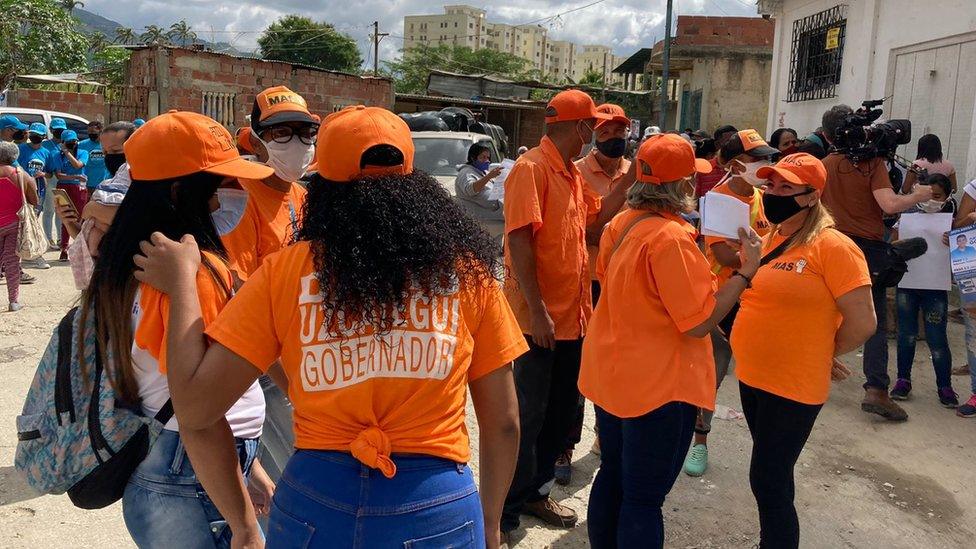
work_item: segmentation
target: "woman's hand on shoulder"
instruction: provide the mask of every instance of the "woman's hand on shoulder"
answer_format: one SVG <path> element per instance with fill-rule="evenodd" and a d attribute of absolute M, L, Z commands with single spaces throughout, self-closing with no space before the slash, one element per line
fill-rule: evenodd
<path fill-rule="evenodd" d="M 134 275 L 140 282 L 146 283 L 165 293 L 170 294 L 193 285 L 201 262 L 200 251 L 194 238 L 190 235 L 186 235 L 178 242 L 171 240 L 161 233 L 154 232 L 149 242 L 143 241 L 140 245 L 141 253 L 133 257 L 136 268 Z"/>

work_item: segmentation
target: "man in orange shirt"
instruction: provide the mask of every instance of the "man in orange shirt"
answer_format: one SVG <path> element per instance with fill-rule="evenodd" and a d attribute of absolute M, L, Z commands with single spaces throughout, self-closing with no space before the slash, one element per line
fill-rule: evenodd
<path fill-rule="evenodd" d="M 238 226 L 222 236 L 235 277 L 243 282 L 258 268 L 266 256 L 280 249 L 291 242 L 300 225 L 302 208 L 305 198 L 305 189 L 296 182 L 303 176 L 313 157 L 315 139 L 319 126 L 308 109 L 304 98 L 283 86 L 265 89 L 256 96 L 252 110 L 250 132 L 240 132 L 241 138 L 246 141 L 240 148 L 251 148 L 259 161 L 267 164 L 275 170 L 274 174 L 263 180 L 239 179 L 240 185 L 248 194 L 246 208 Z"/>
<path fill-rule="evenodd" d="M 597 111 L 610 115 L 612 119 L 598 121 L 595 127 L 596 139 L 595 145 L 587 155 L 574 162 L 587 186 L 601 196 L 607 196 L 611 190 L 620 186 L 632 162 L 624 157 L 631 128 L 631 121 L 620 106 L 607 103 L 597 107 Z M 555 479 L 558 484 L 566 485 L 570 483 L 572 474 L 572 455 L 575 445 L 580 442 L 584 417 L 584 401 L 581 397 L 577 411 L 576 422 L 564 450 L 557 459 L 555 466 Z M 595 228 L 587 234 L 592 294 L 594 307 L 599 298 L 600 287 L 596 277 L 595 267 L 599 241 L 602 227 Z"/>
<path fill-rule="evenodd" d="M 592 309 L 586 240 L 587 226 L 602 227 L 622 205 L 632 174 L 603 199 L 587 187 L 572 159 L 579 156 L 584 145 L 591 141 L 596 121 L 613 118 L 597 111 L 591 98 L 579 90 L 567 90 L 556 95 L 546 108 L 546 134 L 539 146 L 520 156 L 506 181 L 505 211 L 506 237 L 505 260 L 509 275 L 505 282 L 505 294 L 531 347 L 529 353 L 516 360 L 515 375 L 520 407 L 521 434 L 518 466 L 506 503 L 501 528 L 506 533 L 519 526 L 519 513 L 530 513 L 555 526 L 572 527 L 577 521 L 577 514 L 540 491 L 553 477 L 555 460 L 562 450 L 574 423 L 579 394 L 577 387 L 582 340 Z"/>
<path fill-rule="evenodd" d="M 750 206 L 750 227 L 763 237 L 769 232 L 770 226 L 763 211 L 761 185 L 766 181 L 756 176 L 756 171 L 762 167 L 770 165 L 772 156 L 778 153 L 753 129 L 738 131 L 720 148 L 717 157 L 719 167 L 727 174 L 725 179 L 710 191 L 735 197 Z M 731 247 L 723 237 L 705 237 L 706 248 L 705 253 L 719 284 L 723 284 L 741 264 L 737 250 Z M 684 464 L 684 472 L 691 476 L 701 476 L 708 467 L 707 437 L 711 427 L 712 411 L 701 409 L 695 429 L 694 444 Z M 726 376 L 732 361 L 732 354 L 728 339 L 738 306 L 720 324 L 721 330 L 715 330 L 711 335 L 716 372 L 716 384 L 718 388 Z"/>

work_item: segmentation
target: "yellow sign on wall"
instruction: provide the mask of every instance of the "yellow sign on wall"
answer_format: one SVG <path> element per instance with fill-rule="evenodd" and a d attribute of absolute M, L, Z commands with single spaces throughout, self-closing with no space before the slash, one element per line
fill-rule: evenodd
<path fill-rule="evenodd" d="M 826 34 L 826 41 L 825 50 L 831 50 L 839 48 L 840 27 L 829 28 Z"/>

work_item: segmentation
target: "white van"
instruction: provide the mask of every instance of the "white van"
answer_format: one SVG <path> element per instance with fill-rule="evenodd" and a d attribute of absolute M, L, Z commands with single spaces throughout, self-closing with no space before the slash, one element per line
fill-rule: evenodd
<path fill-rule="evenodd" d="M 49 138 L 51 137 L 50 132 L 50 124 L 52 118 L 61 118 L 65 120 L 68 129 L 73 130 L 78 134 L 80 140 L 86 139 L 88 134 L 87 130 L 88 120 L 76 115 L 54 111 L 14 107 L 0 107 L 0 115 L 11 115 L 15 116 L 23 123 L 29 125 L 38 122 L 42 123 L 48 128 Z"/>

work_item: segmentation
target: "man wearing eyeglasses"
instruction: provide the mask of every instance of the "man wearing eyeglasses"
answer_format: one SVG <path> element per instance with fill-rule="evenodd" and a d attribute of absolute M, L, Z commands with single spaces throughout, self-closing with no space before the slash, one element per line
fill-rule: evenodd
<path fill-rule="evenodd" d="M 239 180 L 240 185 L 248 194 L 245 208 L 237 227 L 221 236 L 230 260 L 231 270 L 242 283 L 261 265 L 265 257 L 291 243 L 300 225 L 305 189 L 297 183 L 305 173 L 314 155 L 314 146 L 319 124 L 308 110 L 306 102 L 300 95 L 283 86 L 265 89 L 256 96 L 252 110 L 249 143 L 258 160 L 274 168 L 275 173 L 263 180 Z"/>

